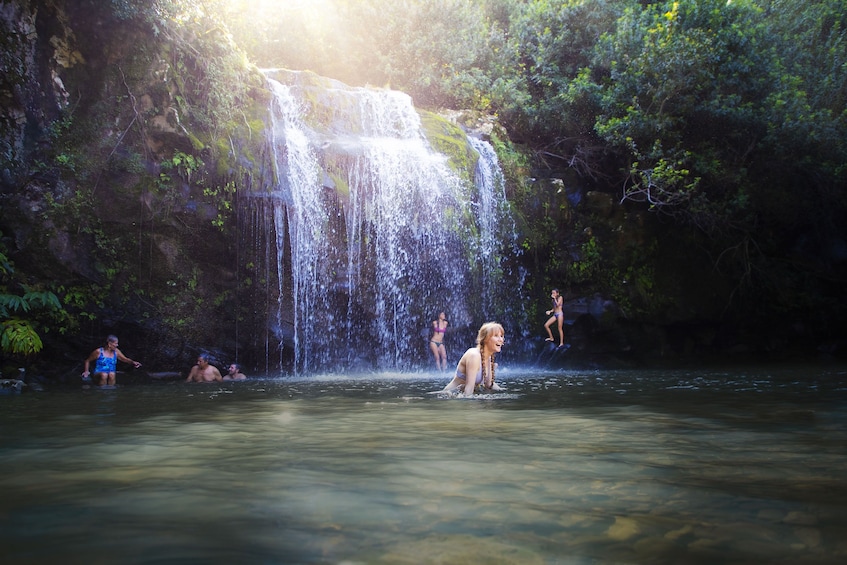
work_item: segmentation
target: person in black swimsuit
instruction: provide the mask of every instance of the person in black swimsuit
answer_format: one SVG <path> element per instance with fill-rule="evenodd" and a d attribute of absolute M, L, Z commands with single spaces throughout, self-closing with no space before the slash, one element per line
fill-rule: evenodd
<path fill-rule="evenodd" d="M 430 349 L 435 359 L 437 370 L 447 370 L 447 358 L 446 347 L 444 341 L 444 337 L 449 324 L 443 311 L 438 314 L 437 319 L 432 322 L 432 327 L 433 333 L 430 339 L 429 344 Z"/>

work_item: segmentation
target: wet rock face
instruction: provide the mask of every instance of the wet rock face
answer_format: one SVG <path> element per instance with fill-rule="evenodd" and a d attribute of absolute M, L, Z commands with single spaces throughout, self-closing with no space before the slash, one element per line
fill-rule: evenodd
<path fill-rule="evenodd" d="M 217 274 L 237 267 L 230 246 L 237 231 L 224 205 L 233 193 L 221 191 L 222 182 L 238 183 L 240 171 L 259 160 L 241 161 L 239 138 L 230 123 L 215 126 L 226 142 L 229 163 L 225 182 L 217 175 L 213 140 L 186 107 L 206 108 L 205 100 L 177 103 L 173 69 L 164 61 L 179 48 L 148 31 L 140 20 L 117 20 L 113 3 L 54 0 L 18 0 L 0 3 L 0 233 L 7 256 L 15 265 L 12 293 L 27 285 L 52 289 L 63 302 L 71 288 L 76 302 L 66 308 L 79 320 L 97 319 L 98 329 L 84 323 L 43 332 L 46 357 L 76 359 L 107 331 L 120 335 L 138 351 L 149 350 L 146 362 L 169 364 L 183 354 L 188 361 L 196 353 L 195 342 L 215 341 L 209 335 L 236 316 L 231 300 L 237 282 Z M 241 105 L 238 125 L 249 119 L 253 139 L 261 138 L 261 119 Z M 190 64 L 181 69 L 180 85 L 196 81 Z M 180 169 L 172 157 L 178 152 L 194 161 Z M 170 159 L 171 169 L 163 170 L 162 161 Z M 225 231 L 212 223 L 227 224 Z M 178 333 L 174 326 L 190 328 Z M 207 133 L 202 143 L 195 137 Z"/>
<path fill-rule="evenodd" d="M 29 104 L 30 93 L 38 84 L 35 61 L 37 34 L 33 15 L 29 9 L 27 2 L 0 3 L 0 98 L 0 180 L 4 184 L 12 184 L 20 174 L 25 153 L 25 140 L 28 123 L 31 119 L 36 124 L 44 121 L 39 118 L 39 112 Z"/>
<path fill-rule="evenodd" d="M 61 2 L 21 1 L 0 3 L 0 110 L 0 182 L 8 188 L 26 177 L 38 152 L 48 145 L 51 125 L 69 105 L 71 96 L 65 84 L 64 72 L 84 62 L 84 57 L 76 47 L 76 37 Z"/>

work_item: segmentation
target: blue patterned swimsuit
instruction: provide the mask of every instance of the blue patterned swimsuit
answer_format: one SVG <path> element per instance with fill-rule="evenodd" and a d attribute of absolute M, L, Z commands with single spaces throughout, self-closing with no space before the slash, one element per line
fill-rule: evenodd
<path fill-rule="evenodd" d="M 116 372 L 117 352 L 111 357 L 106 357 L 104 354 L 104 349 L 100 347 L 100 353 L 96 361 L 94 372 L 97 373 L 112 373 Z"/>

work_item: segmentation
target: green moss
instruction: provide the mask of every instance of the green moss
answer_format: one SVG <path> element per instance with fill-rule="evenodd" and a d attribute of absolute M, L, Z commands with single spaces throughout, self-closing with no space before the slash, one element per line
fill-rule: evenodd
<path fill-rule="evenodd" d="M 261 134 L 264 130 L 265 126 L 265 122 L 261 119 L 254 119 L 247 122 L 247 124 L 252 135 L 256 135 Z"/>
<path fill-rule="evenodd" d="M 231 160 L 231 146 L 228 138 L 218 138 L 215 143 L 216 151 L 216 171 L 219 176 L 227 176 L 231 170 L 232 166 Z"/>
<path fill-rule="evenodd" d="M 346 180 L 337 174 L 334 174 L 328 171 L 327 175 L 331 178 L 335 185 L 336 192 L 340 198 L 346 201 L 349 200 L 350 194 L 350 189 L 349 185 Z"/>
<path fill-rule="evenodd" d="M 192 147 L 195 151 L 200 151 L 204 149 L 205 145 L 197 136 L 190 132 L 188 132 L 188 136 L 191 143 Z"/>
<path fill-rule="evenodd" d="M 495 127 L 491 135 L 491 143 L 496 153 L 508 185 L 516 189 L 529 189 L 527 180 L 530 176 L 531 162 L 530 151 L 513 143 L 501 128 Z"/>
<path fill-rule="evenodd" d="M 303 89 L 303 98 L 308 101 L 310 108 L 305 117 L 307 124 L 317 130 L 331 131 L 339 129 L 353 133 L 363 134 L 361 120 L 356 109 L 356 99 L 352 96 L 345 96 L 344 92 L 326 90 L 322 88 L 309 87 Z"/>
<path fill-rule="evenodd" d="M 457 125 L 435 113 L 423 110 L 419 110 L 424 133 L 433 148 L 437 151 L 447 156 L 450 167 L 463 179 L 470 182 L 473 178 L 478 156 L 468 143 L 466 133 Z"/>

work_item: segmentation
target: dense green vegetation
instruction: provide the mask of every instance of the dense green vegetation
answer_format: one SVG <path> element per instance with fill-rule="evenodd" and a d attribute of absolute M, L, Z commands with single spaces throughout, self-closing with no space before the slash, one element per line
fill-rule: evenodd
<path fill-rule="evenodd" d="M 657 294 L 686 289 L 658 288 L 654 265 L 687 248 L 708 258 L 700 268 L 718 273 L 728 287 L 725 304 L 741 317 L 811 313 L 816 325 L 833 327 L 844 314 L 844 234 L 847 206 L 847 2 L 840 0 L 793 2 L 785 0 L 689 0 L 654 2 L 629 0 L 364 0 L 359 2 L 331 1 L 337 16 L 317 27 L 306 24 L 306 13 L 290 2 L 264 8 L 260 22 L 224 1 L 219 4 L 238 43 L 261 65 L 305 68 L 355 84 L 387 85 L 410 93 L 420 107 L 465 107 L 497 115 L 513 140 L 531 150 L 531 168 L 611 195 L 630 211 L 650 211 L 667 226 L 657 240 L 612 246 L 608 237 L 578 236 L 597 219 L 573 214 L 568 203 L 541 184 L 517 204 L 522 214 L 547 220 L 533 223 L 525 239 L 545 286 L 562 280 L 585 291 L 611 292 L 624 299 L 614 286 L 629 271 L 644 285 L 628 298 L 640 300 L 639 310 L 655 311 L 667 305 Z M 580 249 L 573 261 L 567 247 Z"/>
<path fill-rule="evenodd" d="M 39 2 L 19 2 L 20 17 L 2 21 L 11 31 L 3 61 L 19 71 L 0 78 L 0 98 L 4 99 L 0 170 L 3 174 L 0 254 L 0 362 L 20 364 L 47 347 L 46 338 L 61 348 L 61 339 L 87 338 L 86 349 L 103 339 L 102 321 L 107 319 L 110 330 L 172 357 L 188 343 L 210 341 L 216 327 L 208 322 L 211 309 L 222 308 L 219 318 L 229 323 L 245 314 L 237 309 L 235 276 L 222 274 L 209 258 L 224 262 L 233 272 L 249 259 L 237 250 L 235 206 L 238 188 L 246 188 L 262 173 L 268 95 L 263 77 L 232 42 L 217 16 L 199 10 L 200 4 L 122 0 L 111 2 Z M 41 80 L 55 65 L 62 83 Z M 50 97 L 60 83 L 58 106 Z M 39 37 L 51 48 L 39 49 Z"/>
<path fill-rule="evenodd" d="M 269 282 L 233 235 L 239 190 L 262 183 L 267 93 L 255 66 L 307 70 L 354 85 L 386 86 L 408 92 L 430 118 L 443 109 L 460 109 L 468 117 L 496 116 L 492 140 L 506 171 L 508 197 L 518 220 L 529 294 L 542 300 L 555 285 L 571 296 L 603 295 L 615 302 L 620 319 L 645 324 L 722 323 L 770 334 L 801 325 L 811 341 L 840 335 L 847 299 L 847 195 L 847 0 L 679 0 L 314 0 L 310 2 L 242 0 L 79 0 L 25 0 L 8 6 L 5 17 L 22 12 L 1 37 L 0 177 L 3 202 L 0 220 L 0 311 L 3 354 L 24 357 L 39 352 L 46 334 L 74 334 L 104 315 L 149 325 L 144 332 L 168 341 L 203 342 L 216 332 L 203 322 L 213 307 L 227 323 L 254 315 L 251 303 L 238 298 Z M 238 281 L 226 283 L 210 262 L 230 263 Z M 51 69 L 63 83 L 48 84 Z"/>
<path fill-rule="evenodd" d="M 52 291 L 31 287 L 14 279 L 15 267 L 6 255 L 6 249 L 0 232 L 0 352 L 27 357 L 39 353 L 44 346 L 39 332 L 49 331 L 52 325 L 63 329 L 62 320 L 66 317 L 66 313 L 59 299 Z"/>

